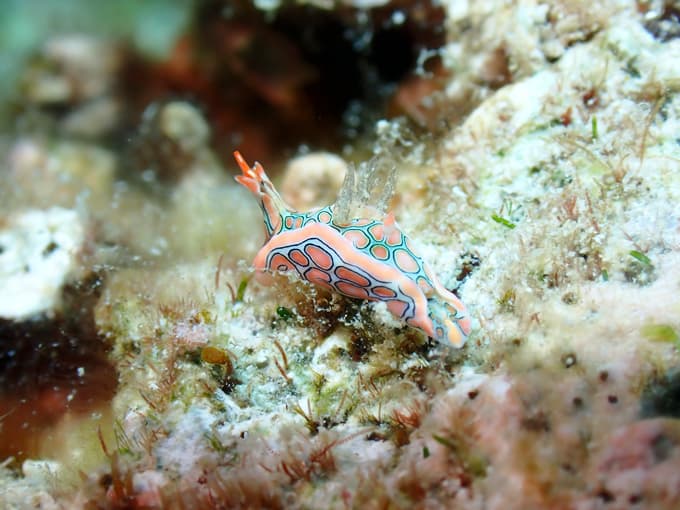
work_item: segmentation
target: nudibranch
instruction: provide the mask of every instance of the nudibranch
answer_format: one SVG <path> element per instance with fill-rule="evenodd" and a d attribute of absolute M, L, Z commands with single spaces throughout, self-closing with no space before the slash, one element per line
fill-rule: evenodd
<path fill-rule="evenodd" d="M 237 150 L 234 156 L 242 172 L 235 180 L 251 191 L 258 201 L 263 212 L 267 240 L 254 259 L 253 268 L 259 273 L 293 272 L 305 280 L 348 297 L 385 302 L 391 314 L 439 341 L 458 347 L 463 345 L 471 329 L 471 320 L 463 303 L 440 283 L 427 263 L 415 253 L 411 241 L 398 227 L 393 213 L 389 213 L 382 221 L 360 217 L 343 223 L 334 218 L 334 205 L 303 213 L 292 210 L 285 204 L 259 163 L 249 166 Z"/>

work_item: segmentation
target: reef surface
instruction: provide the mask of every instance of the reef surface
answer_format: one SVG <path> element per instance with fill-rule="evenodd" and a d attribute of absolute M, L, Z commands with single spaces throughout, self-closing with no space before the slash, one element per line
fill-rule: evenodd
<path fill-rule="evenodd" d="M 184 12 L 172 2 L 154 2 L 153 10 L 173 21 L 154 39 L 143 22 L 130 33 L 39 34 L 27 58 L 11 62 L 15 91 L 2 96 L 0 157 L 0 506 L 10 508 L 238 508 L 607 509 L 680 507 L 680 71 L 680 9 L 672 1 L 451 1 L 443 2 L 233 2 L 196 2 Z M 228 157 L 234 148 L 263 163 L 288 202 L 303 210 L 334 201 L 346 172 L 394 169 L 394 191 L 386 205 L 446 286 L 467 303 L 474 329 L 464 349 L 454 350 L 395 320 L 383 305 L 333 295 L 293 278 L 280 277 L 270 286 L 256 282 L 248 266 L 264 240 L 261 214 L 251 196 L 232 181 L 237 167 Z M 341 28 L 352 45 L 337 50 L 361 87 L 345 91 L 304 42 Z M 387 184 L 369 174 L 375 193 L 356 195 L 346 186 L 338 200 L 351 205 L 378 204 Z M 20 23 L 23 11 L 15 7 L 3 24 Z M 308 25 L 304 37 L 297 37 L 300 18 Z"/>

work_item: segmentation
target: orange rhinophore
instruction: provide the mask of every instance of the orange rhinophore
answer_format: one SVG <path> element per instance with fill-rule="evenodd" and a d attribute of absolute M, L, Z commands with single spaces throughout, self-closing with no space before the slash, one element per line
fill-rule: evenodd
<path fill-rule="evenodd" d="M 237 150 L 234 155 L 243 173 L 235 179 L 250 190 L 260 203 L 267 232 L 267 241 L 257 254 L 253 262 L 254 270 L 262 272 L 283 272 L 294 271 L 303 279 L 349 297 L 386 302 L 388 310 L 396 317 L 439 341 L 458 347 L 463 345 L 471 329 L 470 317 L 463 303 L 440 283 L 427 263 L 415 254 L 407 237 L 399 228 L 392 213 L 388 214 L 383 221 L 364 218 L 357 218 L 342 224 L 334 221 L 334 209 L 332 205 L 304 213 L 294 211 L 287 207 L 258 162 L 250 168 Z"/>

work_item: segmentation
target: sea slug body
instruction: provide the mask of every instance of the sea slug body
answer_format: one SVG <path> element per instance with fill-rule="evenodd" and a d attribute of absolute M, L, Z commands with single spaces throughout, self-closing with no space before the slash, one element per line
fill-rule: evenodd
<path fill-rule="evenodd" d="M 439 341 L 458 347 L 463 345 L 471 329 L 471 321 L 463 303 L 440 283 L 429 266 L 414 251 L 411 242 L 397 225 L 393 213 L 388 214 L 383 221 L 359 217 L 343 224 L 335 220 L 333 205 L 303 213 L 291 210 L 281 198 L 259 163 L 249 166 L 237 150 L 234 155 L 242 173 L 235 179 L 252 192 L 258 201 L 263 212 L 267 240 L 254 259 L 253 267 L 259 273 L 294 272 L 302 279 L 352 298 L 385 302 L 389 311 L 396 317 Z"/>

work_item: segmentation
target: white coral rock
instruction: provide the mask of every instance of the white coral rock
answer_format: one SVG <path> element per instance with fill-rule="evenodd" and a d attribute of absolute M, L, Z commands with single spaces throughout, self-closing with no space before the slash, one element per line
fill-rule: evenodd
<path fill-rule="evenodd" d="M 347 164 L 339 157 L 331 153 L 317 152 L 298 157 L 292 160 L 286 168 L 281 188 L 284 200 L 295 209 L 299 211 L 307 211 L 315 207 L 322 207 L 334 202 L 341 187 L 347 170 Z"/>
<path fill-rule="evenodd" d="M 62 287 L 76 266 L 77 258 L 84 240 L 84 227 L 76 211 L 60 208 L 52 208 L 47 210 L 29 210 L 14 214 L 4 219 L 0 228 L 0 318 L 20 320 L 39 314 L 52 312 L 58 306 Z"/>

